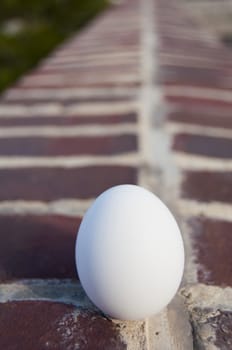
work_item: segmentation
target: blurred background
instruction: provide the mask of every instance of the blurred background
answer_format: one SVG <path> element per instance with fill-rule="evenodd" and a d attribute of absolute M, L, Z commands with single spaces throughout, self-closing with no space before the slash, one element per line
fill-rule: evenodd
<path fill-rule="evenodd" d="M 12 83 L 22 74 L 32 67 L 44 56 L 58 44 L 74 32 L 81 29 L 86 23 L 96 15 L 107 7 L 108 0 L 1 0 L 0 5 L 0 92 L 2 91 Z M 228 46 L 232 47 L 232 0 L 182 0 L 195 16 L 201 26 L 206 27 L 209 31 L 213 32 Z"/>
<path fill-rule="evenodd" d="M 186 4 L 188 8 L 196 18 L 200 25 L 210 31 L 217 35 L 221 41 L 228 45 L 232 48 L 232 0 L 182 0 L 182 2 Z"/>
<path fill-rule="evenodd" d="M 44 56 L 58 44 L 73 33 L 80 29 L 91 19 L 106 8 L 108 0 L 0 0 L 0 92 L 2 91 L 12 83 L 22 74 L 32 67 Z"/>

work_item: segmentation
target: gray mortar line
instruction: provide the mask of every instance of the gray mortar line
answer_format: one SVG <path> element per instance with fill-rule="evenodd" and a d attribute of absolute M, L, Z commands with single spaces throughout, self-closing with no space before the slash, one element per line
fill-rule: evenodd
<path fill-rule="evenodd" d="M 17 281 L 1 284 L 0 285 L 0 303 L 3 303 L 11 301 L 29 300 L 34 301 L 43 300 L 55 302 L 60 302 L 74 305 L 78 307 L 86 308 L 95 310 L 96 308 L 91 302 L 86 295 L 79 281 L 75 281 L 75 282 L 69 279 L 64 279 L 60 280 L 56 279 L 48 279 L 44 280 L 40 279 L 23 279 Z"/>
<path fill-rule="evenodd" d="M 69 198 L 63 199 L 61 198 L 58 200 L 48 202 L 28 200 L 24 200 L 0 201 L 0 215 L 10 215 L 8 216 L 17 215 L 39 215 L 37 216 L 44 215 L 59 215 L 77 218 L 78 217 L 82 217 L 86 211 L 90 206 L 94 200 L 94 198 L 84 199 L 77 199 Z"/>
<path fill-rule="evenodd" d="M 152 143 L 150 130 L 151 128 L 151 122 L 154 106 L 153 106 L 155 99 L 153 88 L 154 62 L 153 56 L 154 46 L 154 40 L 152 28 L 152 6 L 151 1 L 147 0 L 145 1 L 141 1 L 142 21 L 142 31 L 143 29 L 141 44 L 142 42 L 142 51 L 141 70 L 142 81 L 140 105 L 139 118 L 139 146 L 141 157 L 143 160 L 143 165 L 140 170 L 139 177 L 139 184 L 147 188 L 151 189 L 151 185 L 149 183 L 149 179 L 152 169 Z"/>
<path fill-rule="evenodd" d="M 167 131 L 174 135 L 183 133 L 186 134 L 197 135 L 210 137 L 219 138 L 225 138 L 232 139 L 232 130 L 225 126 L 226 127 L 218 127 L 206 126 L 192 123 L 191 125 L 189 122 L 187 126 L 186 123 L 176 122 L 168 122 L 167 121 L 166 126 Z"/>
<path fill-rule="evenodd" d="M 139 51 L 137 50 L 129 51 L 125 51 L 125 50 L 121 52 L 113 52 L 97 53 L 93 53 L 90 55 L 86 57 L 82 56 L 82 55 L 77 58 L 76 54 L 71 55 L 67 57 L 62 56 L 49 58 L 43 61 L 43 64 L 60 64 L 64 63 L 65 64 L 74 62 L 79 63 L 87 62 L 92 64 L 93 66 L 93 61 L 95 64 L 95 61 L 103 63 L 107 61 L 109 62 L 110 61 L 117 62 L 117 60 L 125 60 L 133 58 L 138 58 L 139 56 Z"/>
<path fill-rule="evenodd" d="M 83 136 L 87 137 L 94 136 L 98 137 L 111 135 L 115 136 L 127 134 L 135 134 L 137 131 L 137 125 L 134 123 L 122 123 L 118 125 L 105 125 L 93 124 L 89 125 L 67 126 L 56 126 L 52 125 L 42 126 L 35 126 L 4 127 L 0 127 L 0 138 L 20 137 L 21 138 L 26 137 L 24 138 L 36 136 L 41 137 L 47 137 L 51 138 L 56 137 L 72 137 L 76 136 L 83 137 Z"/>
<path fill-rule="evenodd" d="M 152 140 L 151 148 L 153 152 L 152 156 L 153 178 L 154 178 L 153 185 L 153 191 L 160 197 L 173 213 L 177 220 L 180 226 L 185 247 L 186 259 L 183 282 L 190 277 L 191 282 L 196 281 L 196 267 L 194 263 L 191 238 L 186 230 L 182 216 L 178 206 L 178 201 L 180 197 L 180 186 L 183 174 L 175 162 L 174 153 L 171 148 L 173 135 L 167 130 L 166 123 L 166 115 L 168 110 L 168 106 L 164 99 L 163 89 L 156 86 L 154 88 L 154 96 L 153 100 L 157 102 L 154 104 L 151 119 L 151 130 L 150 132 Z M 157 60 L 158 54 L 156 49 L 159 40 L 154 33 L 154 37 L 155 43 L 153 53 L 154 56 L 153 63 L 157 70 L 159 66 L 159 62 L 155 62 L 155 57 Z M 153 76 L 153 80 L 158 72 L 154 71 Z"/>
<path fill-rule="evenodd" d="M 181 177 L 179 172 L 174 162 L 171 152 L 171 136 L 165 128 L 165 120 L 163 96 L 163 92 L 158 86 L 154 86 L 154 80 L 158 66 L 157 57 L 158 59 L 157 47 L 158 39 L 155 33 L 155 25 L 153 15 L 154 10 L 151 1 L 147 0 L 144 4 L 143 28 L 144 32 L 143 39 L 143 83 L 141 95 L 140 132 L 140 148 L 145 167 L 140 170 L 139 184 L 148 188 L 159 196 L 177 216 L 177 210 L 176 201 L 179 196 L 179 189 Z M 162 313 L 146 320 L 147 349 L 149 350 L 157 345 L 172 349 L 184 349 L 184 344 L 188 344 L 188 349 L 192 348 L 192 340 L 191 335 L 185 335 L 180 324 L 173 327 L 172 322 L 167 313 L 167 309 L 164 309 Z M 184 235 L 185 247 L 188 256 L 192 256 L 191 245 L 189 238 Z M 191 257 L 188 268 L 194 276 L 195 270 L 195 266 Z M 158 337 L 154 338 L 155 330 L 158 324 L 161 331 Z M 170 307 L 175 304 L 176 297 L 169 306 Z M 188 328 L 188 320 L 186 317 L 186 328 Z M 176 339 L 183 339 L 183 344 Z M 177 307 L 175 313 L 179 312 Z"/>
<path fill-rule="evenodd" d="M 87 155 L 73 156 L 51 156 L 47 157 L 33 156 L 11 156 L 13 157 L 6 156 L 0 157 L 0 169 L 6 169 L 34 167 L 46 167 L 75 168 L 79 168 L 91 166 L 115 166 L 113 165 L 122 166 L 132 166 L 134 167 L 140 165 L 141 161 L 136 152 L 130 152 L 128 153 L 120 153 L 115 155 L 107 156 L 108 155 L 102 156 L 96 155 L 94 156 L 86 154 Z"/>
<path fill-rule="evenodd" d="M 141 1 L 140 3 L 142 16 L 142 21 L 141 25 L 142 29 L 141 46 L 142 53 L 141 68 L 142 83 L 141 92 L 141 100 L 139 118 L 139 147 L 143 164 L 143 165 L 139 170 L 139 185 L 146 187 L 150 190 L 149 179 L 149 174 L 151 171 L 150 167 L 152 163 L 151 160 L 151 145 L 150 134 L 151 120 L 153 105 L 153 71 L 154 67 L 153 62 L 153 57 L 154 41 L 152 27 L 152 12 L 153 10 L 151 0 Z M 147 350 L 151 350 L 150 343 L 150 323 L 148 317 L 145 321 L 145 326 L 146 346 Z"/>
<path fill-rule="evenodd" d="M 78 115 L 78 113 L 82 115 L 89 115 L 94 116 L 105 115 L 113 112 L 114 114 L 118 113 L 121 114 L 127 112 L 134 112 L 137 105 L 134 101 L 120 102 L 113 102 L 111 101 L 107 102 L 79 103 L 74 103 L 67 106 L 64 106 L 61 101 L 59 102 L 49 102 L 45 103 L 41 102 L 34 103 L 33 105 L 29 105 L 21 103 L 13 104 L 15 105 L 9 104 L 0 103 L 0 118 L 10 118 L 21 117 L 25 118 L 44 117 L 60 117 Z"/>
<path fill-rule="evenodd" d="M 197 307 L 203 309 L 209 308 L 215 310 L 221 309 L 224 310 L 232 311 L 232 287 L 226 287 L 222 288 L 217 286 L 210 285 L 206 285 L 199 283 L 191 285 L 190 284 L 183 287 L 180 291 L 180 295 L 183 297 L 186 304 L 190 310 L 192 310 Z"/>
<path fill-rule="evenodd" d="M 122 88 L 115 87 L 111 88 L 62 88 L 58 89 L 50 88 L 35 88 L 28 90 L 23 91 L 18 88 L 12 88 L 6 91 L 2 96 L 6 102 L 16 98 L 21 100 L 31 98 L 36 100 L 43 98 L 54 98 L 63 100 L 73 98 L 83 97 L 87 98 L 94 97 L 103 97 L 105 98 L 114 96 L 121 97 L 119 96 L 126 97 L 124 96 L 130 97 L 134 97 L 135 93 L 137 92 L 137 88 Z"/>
<path fill-rule="evenodd" d="M 215 88 L 215 89 L 211 88 L 193 87 L 187 86 L 189 85 L 183 86 L 174 85 L 172 86 L 165 87 L 165 91 L 168 95 L 172 96 L 185 97 L 204 99 L 215 101 L 232 102 L 232 94 L 231 90 L 227 89 L 224 90 Z"/>
<path fill-rule="evenodd" d="M 178 201 L 180 197 L 180 188 L 183 175 L 182 170 L 175 161 L 174 153 L 171 148 L 173 135 L 168 131 L 167 126 L 166 115 L 169 107 L 164 99 L 163 92 L 166 88 L 160 89 L 159 92 L 160 97 L 157 102 L 153 112 L 152 144 L 153 154 L 153 161 L 156 180 L 154 183 L 154 189 L 156 192 L 171 210 L 179 223 L 184 241 L 186 257 L 185 270 L 183 281 L 184 284 L 189 278 L 191 282 L 197 282 L 196 267 L 194 261 L 194 257 L 191 238 L 187 231 L 186 226 L 178 206 Z M 154 55 L 158 57 L 157 53 L 154 49 Z M 156 67 L 159 66 L 157 61 Z M 155 42 L 158 42 L 157 37 Z"/>
<path fill-rule="evenodd" d="M 71 74 L 60 74 L 62 73 L 57 74 L 53 73 L 55 74 L 49 74 L 49 76 L 48 76 L 41 74 L 37 74 L 36 77 L 32 76 L 26 76 L 25 78 L 21 79 L 21 82 L 22 86 L 26 86 L 30 87 L 29 84 L 33 84 L 35 86 L 39 86 L 36 84 L 43 84 L 43 86 L 48 87 L 52 85 L 50 84 L 64 84 L 68 82 L 73 82 L 78 78 L 78 74 L 76 73 L 72 75 Z M 106 83 L 110 82 L 117 83 L 133 83 L 137 81 L 138 79 L 138 75 L 129 73 L 125 74 L 119 74 L 121 75 L 112 74 L 108 76 L 95 76 L 93 75 L 85 78 L 81 77 L 79 79 L 79 84 L 80 82 L 89 83 Z"/>
<path fill-rule="evenodd" d="M 153 142 L 152 122 L 153 114 L 160 102 L 161 98 L 161 91 L 153 85 L 153 81 L 157 64 L 154 59 L 158 56 L 154 56 L 156 41 L 157 39 L 153 31 L 153 3 L 149 0 L 145 0 L 142 5 L 143 19 L 143 39 L 142 43 L 143 47 L 142 73 L 143 81 L 141 93 L 140 128 L 140 147 L 141 157 L 143 160 L 143 166 L 140 170 L 139 179 L 139 184 L 153 191 L 156 189 L 156 182 L 154 165 Z M 161 313 L 145 320 L 145 329 L 147 350 L 151 350 L 157 346 L 168 349 L 175 349 L 175 347 L 172 334 L 171 334 L 169 321 L 167 315 L 167 311 L 165 308 Z M 155 336 L 155 330 L 160 329 L 160 333 L 159 337 Z"/>
<path fill-rule="evenodd" d="M 92 68 L 93 66 L 97 68 L 108 67 L 110 68 L 115 66 L 116 65 L 122 65 L 133 64 L 137 63 L 138 59 L 137 55 L 126 58 L 127 57 L 125 57 L 113 59 L 113 57 L 112 56 L 110 60 L 94 60 L 94 62 L 90 60 L 73 62 L 69 63 L 57 63 L 53 64 L 52 61 L 41 64 L 40 68 L 45 69 L 43 68 L 48 68 L 52 70 L 59 68 L 66 69 L 66 68 L 71 69 L 75 69 L 91 67 Z"/>
<path fill-rule="evenodd" d="M 172 53 L 164 51 L 159 54 L 159 56 L 164 64 L 166 63 L 168 64 L 172 63 L 184 66 L 188 65 L 191 67 L 195 67 L 199 67 L 198 63 L 199 64 L 201 64 L 200 68 L 210 68 L 208 67 L 214 68 L 221 64 L 222 64 L 222 60 L 214 57 L 206 57 L 193 55 L 193 54 L 189 55 L 185 55 L 181 53 Z M 170 25 L 170 30 L 172 30 L 172 28 Z M 167 27 L 167 25 L 164 26 Z"/>
<path fill-rule="evenodd" d="M 174 151 L 173 153 L 173 157 L 175 161 L 179 168 L 181 168 L 184 170 L 188 170 L 199 171 L 203 170 L 221 172 L 231 172 L 232 170 L 232 159 L 211 157 L 196 155 L 188 153 Z"/>
<path fill-rule="evenodd" d="M 187 218 L 194 217 L 203 215 L 204 217 L 209 218 L 215 220 L 232 221 L 232 204 L 230 203 L 226 203 L 214 201 L 209 203 L 190 199 L 180 199 L 178 202 L 178 206 L 182 216 Z"/>

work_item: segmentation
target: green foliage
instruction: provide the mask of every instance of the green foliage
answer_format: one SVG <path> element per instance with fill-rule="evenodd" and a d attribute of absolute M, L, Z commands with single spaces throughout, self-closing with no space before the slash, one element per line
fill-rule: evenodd
<path fill-rule="evenodd" d="M 80 28 L 91 18 L 107 6 L 107 0 L 0 0 L 0 91 L 4 89 L 23 73 L 32 67 L 53 48 L 67 37 Z M 21 24 L 18 29 L 14 31 L 7 29 L 7 24 L 17 22 Z"/>

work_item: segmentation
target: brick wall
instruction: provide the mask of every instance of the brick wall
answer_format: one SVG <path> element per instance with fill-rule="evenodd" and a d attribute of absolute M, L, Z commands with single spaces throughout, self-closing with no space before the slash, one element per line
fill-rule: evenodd
<path fill-rule="evenodd" d="M 232 134 L 231 53 L 218 42 L 216 38 L 198 27 L 181 2 L 162 0 L 123 0 L 113 5 L 80 33 L 59 47 L 35 69 L 2 95 L 0 103 L 0 220 L 1 230 L 0 261 L 0 349 L 80 349 L 84 350 L 147 349 L 229 349 L 232 341 L 231 242 L 231 172 Z M 88 300 L 79 284 L 74 263 L 74 249 L 76 233 L 83 214 L 95 197 L 108 187 L 123 183 L 135 183 L 154 191 L 169 205 L 181 225 L 187 253 L 184 279 L 179 293 L 170 305 L 158 315 L 141 322 L 122 322 L 106 319 Z"/>
<path fill-rule="evenodd" d="M 195 24 L 194 20 L 186 10 L 182 2 L 159 1 L 155 1 L 156 17 L 156 34 L 158 38 L 157 51 L 159 65 L 156 76 L 156 81 L 162 90 L 163 102 L 160 110 L 161 128 L 169 139 L 171 159 L 176 170 L 175 207 L 180 219 L 186 244 L 187 257 L 185 278 L 181 292 L 189 312 L 189 318 L 192 328 L 194 349 L 230 349 L 232 338 L 232 310 L 231 305 L 232 267 L 231 243 L 232 217 L 231 204 L 232 194 L 231 190 L 232 180 L 231 164 L 232 152 L 232 96 L 231 92 L 232 84 L 232 52 L 221 44 L 214 35 L 204 31 Z"/>

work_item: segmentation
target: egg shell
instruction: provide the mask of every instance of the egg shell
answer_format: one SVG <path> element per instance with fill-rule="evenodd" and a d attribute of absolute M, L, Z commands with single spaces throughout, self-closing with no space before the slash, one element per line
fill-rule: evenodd
<path fill-rule="evenodd" d="M 100 195 L 86 212 L 79 229 L 76 244 L 76 262 L 79 278 L 86 293 L 95 305 L 110 317 L 125 320 L 139 320 L 157 313 L 169 303 L 177 291 L 182 278 L 184 266 L 184 249 L 183 242 L 179 228 L 172 214 L 159 198 L 144 188 L 133 185 L 120 185 L 111 188 Z"/>

